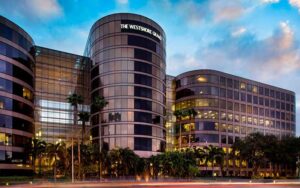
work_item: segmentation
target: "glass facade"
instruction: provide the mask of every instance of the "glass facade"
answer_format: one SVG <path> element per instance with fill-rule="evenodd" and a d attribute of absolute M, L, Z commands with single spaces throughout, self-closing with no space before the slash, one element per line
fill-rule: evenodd
<path fill-rule="evenodd" d="M 260 132 L 264 134 L 273 134 L 279 137 L 290 136 L 295 135 L 295 95 L 293 92 L 271 86 L 261 83 L 216 71 L 208 70 L 201 70 L 184 73 L 175 78 L 176 82 L 176 95 L 175 110 L 193 108 L 198 112 L 194 119 L 189 120 L 189 118 L 183 119 L 181 123 L 183 127 L 187 124 L 191 123 L 196 124 L 195 128 L 192 132 L 206 131 L 210 131 L 204 144 L 210 142 L 220 144 L 231 144 L 227 141 L 221 141 L 221 139 L 230 136 L 234 139 L 242 137 L 253 132 Z M 195 138 L 195 135 L 191 135 L 190 145 L 200 145 L 204 142 Z M 189 145 L 185 142 L 185 138 L 182 138 L 182 147 Z M 183 131 L 181 135 L 190 134 L 188 129 L 188 132 Z M 211 139 L 217 137 L 214 135 L 218 135 L 219 139 Z M 204 125 L 200 127 L 196 125 L 199 124 L 199 123 Z M 177 135 L 177 140 L 181 140 Z M 176 146 L 179 147 L 179 142 Z"/>
<path fill-rule="evenodd" d="M 58 51 L 41 47 L 36 47 L 36 69 L 35 82 L 36 86 L 35 95 L 35 131 L 36 137 L 42 138 L 44 141 L 53 143 L 60 141 L 69 142 L 72 136 L 75 138 L 81 138 L 81 122 L 78 122 L 78 127 L 72 127 L 74 123 L 73 118 L 73 108 L 67 101 L 67 97 L 71 94 L 75 93 L 84 97 L 84 103 L 78 106 L 78 111 L 90 111 L 89 106 L 90 102 L 89 91 L 89 66 L 89 59 L 85 57 Z M 89 127 L 89 123 L 87 123 L 87 130 Z"/>
<path fill-rule="evenodd" d="M 31 170 L 31 161 L 28 154 L 31 144 L 31 138 L 33 137 L 34 129 L 33 119 L 34 115 L 34 80 L 33 82 L 34 74 L 35 59 L 34 54 L 34 43 L 30 36 L 18 26 L 0 15 L 0 174 L 11 174 L 17 171 L 24 174 Z"/>
<path fill-rule="evenodd" d="M 165 61 L 165 35 L 161 27 L 151 20 L 143 16 L 131 14 L 114 14 L 103 18 L 96 22 L 91 29 L 89 38 L 86 47 L 85 55 L 91 58 L 93 63 L 91 73 L 91 98 L 98 96 L 103 96 L 108 101 L 108 105 L 100 112 L 96 111 L 92 111 L 92 127 L 91 132 L 94 142 L 99 142 L 99 127 L 101 127 L 101 137 L 102 143 L 110 149 L 121 147 L 128 147 L 141 156 L 149 156 L 156 153 L 165 151 L 166 144 L 165 139 L 166 134 L 165 131 L 165 70 L 166 66 Z"/>
<path fill-rule="evenodd" d="M 183 117 L 176 120 L 174 146 L 175 149 L 191 147 L 203 147 L 211 144 L 216 146 L 223 147 L 226 152 L 229 153 L 230 147 L 236 140 L 242 138 L 251 133 L 258 132 L 265 134 L 273 134 L 280 138 L 288 136 L 295 136 L 296 127 L 295 112 L 295 93 L 293 92 L 247 79 L 212 70 L 198 70 L 184 73 L 174 78 L 174 82 L 176 82 L 175 95 L 176 100 L 173 104 L 176 110 L 189 109 L 193 108 L 196 112 L 195 117 Z M 230 161 L 225 162 L 225 169 L 228 171 L 234 170 L 232 165 L 229 165 Z"/>

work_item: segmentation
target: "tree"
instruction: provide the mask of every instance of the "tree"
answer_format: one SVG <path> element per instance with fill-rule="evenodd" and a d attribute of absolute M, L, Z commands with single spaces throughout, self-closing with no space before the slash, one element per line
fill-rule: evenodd
<path fill-rule="evenodd" d="M 240 156 L 240 160 L 244 160 L 248 162 L 248 167 L 252 168 L 252 176 L 255 177 L 259 174 L 257 174 L 259 168 L 264 164 L 266 164 L 267 160 L 264 150 L 265 146 L 265 137 L 260 133 L 251 133 L 246 137 L 242 140 L 238 140 L 234 143 L 232 147 L 234 151 L 238 151 Z"/>
<path fill-rule="evenodd" d="M 84 141 L 85 134 L 86 128 L 86 127 L 85 123 L 89 121 L 90 115 L 88 112 L 80 112 L 79 115 L 79 120 L 82 121 L 82 139 L 81 144 L 84 144 L 85 139 Z"/>
<path fill-rule="evenodd" d="M 93 110 L 100 112 L 107 104 L 108 106 L 108 103 L 104 98 L 103 96 L 98 96 L 94 97 L 92 105 L 92 111 L 95 111 Z M 102 145 L 101 128 L 101 118 L 99 121 L 99 151 L 101 154 L 102 150 Z M 101 160 L 100 158 L 99 165 L 100 165 L 99 168 L 99 177 L 101 180 L 102 166 Z"/>
<path fill-rule="evenodd" d="M 130 175 L 135 175 L 136 173 L 136 167 L 138 163 L 139 159 L 139 155 L 138 157 L 133 151 L 128 148 L 117 148 L 119 149 L 114 149 L 109 152 L 109 157 L 113 166 L 116 176 L 123 175 L 121 176 Z"/>
<path fill-rule="evenodd" d="M 189 116 L 190 121 L 197 115 L 197 112 L 193 109 L 195 108 L 189 108 L 191 109 L 187 109 L 186 114 L 188 116 Z M 192 132 L 191 128 L 192 130 L 191 126 L 191 122 L 190 122 L 189 133 L 189 148 L 191 145 L 191 130 Z"/>
<path fill-rule="evenodd" d="M 211 162 L 212 166 L 212 176 L 214 173 L 214 165 L 215 163 L 219 164 L 220 168 L 221 172 L 222 171 L 222 167 L 224 160 L 225 153 L 224 152 L 222 149 L 222 148 L 211 145 L 207 146 L 205 146 L 204 149 L 205 150 L 207 154 L 206 153 L 206 157 L 205 164 L 207 169 L 208 163 L 209 162 Z"/>
<path fill-rule="evenodd" d="M 41 174 L 41 159 L 43 154 L 45 153 L 46 149 L 46 142 L 42 140 L 34 138 L 32 141 L 32 146 L 31 150 L 32 160 L 33 170 L 35 174 L 36 170 L 36 164 L 35 166 L 36 159 L 38 159 L 39 169 L 39 174 Z"/>
<path fill-rule="evenodd" d="M 175 110 L 174 115 L 176 118 L 177 119 L 179 120 L 179 148 L 181 148 L 182 138 L 181 133 L 182 131 L 181 122 L 183 115 L 183 111 L 181 110 Z"/>
<path fill-rule="evenodd" d="M 78 113 L 78 105 L 83 103 L 83 97 L 81 95 L 77 95 L 75 92 L 67 97 L 67 102 L 71 104 L 72 107 L 73 105 L 74 110 L 73 114 L 74 126 L 77 127 Z M 74 146 L 73 139 L 73 128 L 72 131 L 72 144 L 71 142 L 72 148 L 72 183 L 74 180 L 74 157 L 73 144 Z M 79 169 L 79 175 L 80 173 L 80 152 L 78 152 Z M 79 143 L 78 145 L 78 151 L 80 151 L 80 145 Z M 79 142 L 79 140 L 78 139 L 78 144 Z"/>
<path fill-rule="evenodd" d="M 55 144 L 49 143 L 48 142 L 46 149 L 48 158 L 51 160 L 54 160 L 53 165 L 53 171 L 54 179 L 56 182 L 57 164 L 57 160 L 60 158 L 64 158 L 60 156 L 63 156 L 65 152 L 65 144 L 60 142 L 59 142 Z"/>

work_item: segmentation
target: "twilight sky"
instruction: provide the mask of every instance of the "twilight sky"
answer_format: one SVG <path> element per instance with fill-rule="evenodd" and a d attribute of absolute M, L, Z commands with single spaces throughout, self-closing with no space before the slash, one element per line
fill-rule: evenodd
<path fill-rule="evenodd" d="M 0 14 L 15 22 L 27 31 L 33 38 L 37 45 L 82 55 L 91 25 L 98 19 L 111 13 L 126 12 L 141 14 L 152 19 L 162 26 L 167 36 L 167 74 L 176 75 L 188 70 L 205 68 L 218 70 L 295 91 L 297 95 L 297 135 L 300 136 L 300 14 L 300 0 L 176 0 L 66 0 L 0 0 Z"/>

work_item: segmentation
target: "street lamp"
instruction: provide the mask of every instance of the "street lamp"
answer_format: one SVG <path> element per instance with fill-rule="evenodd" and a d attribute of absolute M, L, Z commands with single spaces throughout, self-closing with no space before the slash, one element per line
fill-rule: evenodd
<path fill-rule="evenodd" d="M 298 155 L 296 163 L 296 175 L 299 179 L 300 177 L 300 159 Z"/>

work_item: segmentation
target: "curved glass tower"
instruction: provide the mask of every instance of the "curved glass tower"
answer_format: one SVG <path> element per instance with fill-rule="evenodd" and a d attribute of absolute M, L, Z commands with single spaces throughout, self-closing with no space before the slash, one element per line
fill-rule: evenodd
<path fill-rule="evenodd" d="M 20 173 L 27 173 L 27 170 L 31 170 L 31 162 L 28 155 L 34 130 L 33 124 L 34 108 L 33 100 L 34 84 L 34 63 L 35 65 L 33 42 L 32 38 L 21 28 L 0 15 L 0 174 L 5 174 L 16 173 L 19 169 Z"/>
<path fill-rule="evenodd" d="M 92 27 L 86 47 L 85 55 L 91 58 L 93 62 L 91 70 L 91 101 L 97 96 L 103 96 L 110 103 L 100 112 L 92 109 L 91 123 L 93 128 L 91 130 L 92 138 L 95 142 L 99 142 L 99 137 L 101 132 L 103 146 L 111 149 L 119 147 L 133 149 L 138 155 L 146 157 L 165 150 L 165 130 L 164 126 L 165 122 L 165 59 L 166 55 L 165 50 L 165 33 L 159 25 L 150 19 L 140 15 L 123 13 L 106 16 L 97 21 Z"/>

